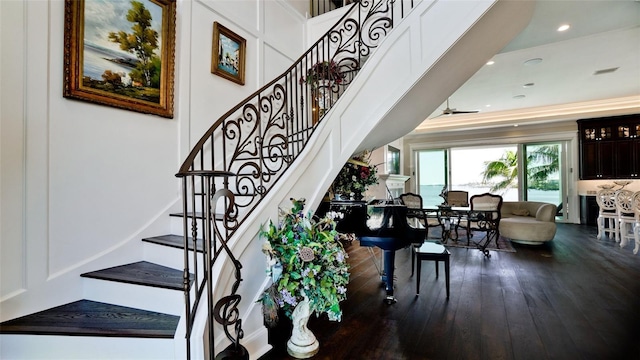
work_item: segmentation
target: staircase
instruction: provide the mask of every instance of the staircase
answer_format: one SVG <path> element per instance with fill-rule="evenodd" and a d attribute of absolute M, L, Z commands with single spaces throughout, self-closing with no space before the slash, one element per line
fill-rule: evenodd
<path fill-rule="evenodd" d="M 144 260 L 81 274 L 84 279 L 84 299 L 4 322 L 0 326 L 3 359 L 8 354 L 29 354 L 27 358 L 40 359 L 170 359 L 185 358 L 182 335 L 178 331 L 184 305 L 183 284 L 183 272 L 167 266 Z M 182 258 L 183 236 L 166 235 L 141 239 L 149 258 L 155 260 L 162 258 Z M 186 286 L 191 287 L 192 280 Z M 38 344 L 37 349 L 31 344 Z"/>
<path fill-rule="evenodd" d="M 345 40 L 333 41 L 323 37 L 281 77 L 272 81 L 219 119 L 195 146 L 178 173 L 183 185 L 183 212 L 172 216 L 171 221 L 180 221 L 174 233 L 142 240 L 145 256 L 139 261 L 82 274 L 85 299 L 4 322 L 0 326 L 1 355 L 7 358 L 28 352 L 24 358 L 107 359 L 166 359 L 201 358 L 210 347 L 217 353 L 230 342 L 242 338 L 242 334 L 228 332 L 219 326 L 213 331 L 207 331 L 206 323 L 213 323 L 213 313 L 201 310 L 214 308 L 214 299 L 243 299 L 239 308 L 245 340 L 241 342 L 255 358 L 265 352 L 266 333 L 255 300 L 265 286 L 263 260 L 257 236 L 260 225 L 277 218 L 277 208 L 291 197 L 306 198 L 310 209 L 314 209 L 346 160 L 356 151 L 391 141 L 407 133 L 437 106 L 508 40 L 523 27 L 527 11 L 519 12 L 524 1 L 478 1 L 472 2 L 379 0 L 370 2 L 368 8 L 356 10 L 339 21 L 343 24 L 358 20 L 359 33 L 350 33 L 341 26 L 331 33 Z M 309 87 L 298 81 L 314 63 L 334 60 L 346 75 L 340 84 L 334 84 L 319 116 L 314 114 L 318 105 Z M 428 87 L 441 89 L 426 91 L 435 95 L 425 100 L 421 93 Z M 491 22 L 501 22 L 497 30 L 488 28 Z M 237 255 L 245 266 L 241 278 Z M 433 35 L 438 26 L 446 29 L 443 34 Z M 364 33 L 376 39 L 358 38 Z M 220 261 L 208 265 L 206 258 Z M 237 289 L 241 279 L 245 288 Z M 210 338 L 203 342 L 206 332 Z"/>

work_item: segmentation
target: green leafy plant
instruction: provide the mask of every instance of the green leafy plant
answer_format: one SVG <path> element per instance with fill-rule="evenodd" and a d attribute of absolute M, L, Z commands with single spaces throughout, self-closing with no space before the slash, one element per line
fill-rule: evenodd
<path fill-rule="evenodd" d="M 306 297 L 310 304 L 310 311 L 317 314 L 326 313 L 331 321 L 341 321 L 342 312 L 339 303 L 346 298 L 346 289 L 349 279 L 349 267 L 346 261 L 348 256 L 338 238 L 334 220 L 336 213 L 330 213 L 318 220 L 312 219 L 310 212 L 306 216 L 303 212 L 305 201 L 292 199 L 293 206 L 290 211 L 282 214 L 282 218 L 277 227 L 271 220 L 266 228 L 261 229 L 260 235 L 267 240 L 263 246 L 263 252 L 267 255 L 273 283 L 264 293 L 261 299 L 266 324 L 273 326 L 277 320 L 278 309 L 282 309 L 290 319 L 295 306 Z"/>
<path fill-rule="evenodd" d="M 345 164 L 338 175 L 335 179 L 332 185 L 333 192 L 337 194 L 349 195 L 352 194 L 363 194 L 371 185 L 378 184 L 377 170 L 376 166 L 370 164 L 370 152 L 365 152 L 356 156 L 355 156 Z"/>

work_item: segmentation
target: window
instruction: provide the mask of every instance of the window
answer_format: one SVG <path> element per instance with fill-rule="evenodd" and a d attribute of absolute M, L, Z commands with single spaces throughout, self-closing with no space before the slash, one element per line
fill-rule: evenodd
<path fill-rule="evenodd" d="M 439 205 L 443 202 L 443 198 L 439 196 L 444 186 L 447 182 L 447 151 L 443 149 L 437 150 L 426 150 L 418 152 L 417 161 L 418 177 L 417 181 L 418 185 L 418 193 L 423 197 L 423 206 L 427 207 Z"/>
<path fill-rule="evenodd" d="M 566 203 L 569 174 L 566 164 L 568 141 L 554 141 L 511 145 L 463 147 L 433 150 L 421 150 L 416 152 L 418 175 L 418 191 L 423 198 L 424 206 L 431 207 L 441 204 L 444 199 L 439 196 L 445 186 L 449 190 L 466 190 L 470 196 L 487 192 L 501 195 L 505 201 L 525 200 L 546 202 L 556 204 L 559 208 L 557 220 L 569 220 L 568 207 Z"/>
<path fill-rule="evenodd" d="M 566 177 L 566 167 L 563 166 L 564 160 L 563 142 L 555 142 L 553 143 L 529 144 L 523 145 L 526 180 L 523 189 L 525 200 L 546 202 L 556 204 L 559 208 L 557 213 L 560 220 L 566 213 L 563 199 L 567 198 L 562 179 Z"/>
<path fill-rule="evenodd" d="M 500 146 L 498 147 L 475 147 L 451 148 L 451 190 L 461 190 L 468 191 L 470 197 L 474 195 L 490 192 L 501 195 L 505 201 L 518 201 L 517 146 Z M 488 170 L 489 179 L 483 184 L 484 173 Z"/>

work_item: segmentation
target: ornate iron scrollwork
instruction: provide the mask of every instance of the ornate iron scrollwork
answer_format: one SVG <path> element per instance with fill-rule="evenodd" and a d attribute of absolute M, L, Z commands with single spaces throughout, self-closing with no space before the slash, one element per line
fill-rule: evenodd
<path fill-rule="evenodd" d="M 215 357 L 216 360 L 249 359 L 248 351 L 240 343 L 240 341 L 244 335 L 241 325 L 242 322 L 239 316 L 239 312 L 237 306 L 241 300 L 240 295 L 234 294 L 222 298 L 217 302 L 214 308 L 214 315 L 217 322 L 223 325 L 224 330 L 227 337 L 232 343 Z M 229 330 L 229 326 L 234 326 L 235 338 Z"/>

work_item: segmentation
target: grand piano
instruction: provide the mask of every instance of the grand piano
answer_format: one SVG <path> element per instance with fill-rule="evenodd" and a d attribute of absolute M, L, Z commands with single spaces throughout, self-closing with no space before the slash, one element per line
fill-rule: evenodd
<path fill-rule="evenodd" d="M 381 248 L 383 255 L 383 270 L 380 275 L 385 285 L 386 297 L 384 301 L 388 304 L 394 303 L 396 300 L 394 296 L 393 281 L 395 265 L 395 255 L 396 251 L 415 243 L 420 244 L 426 239 L 426 230 L 412 227 L 407 223 L 407 207 L 388 201 L 384 203 L 371 205 L 364 202 L 335 201 L 331 203 L 331 210 L 344 213 L 343 219 L 337 223 L 337 231 L 344 233 L 354 233 L 360 242 L 360 246 Z M 375 215 L 378 221 L 371 221 Z M 369 208 L 374 215 L 369 216 Z"/>

